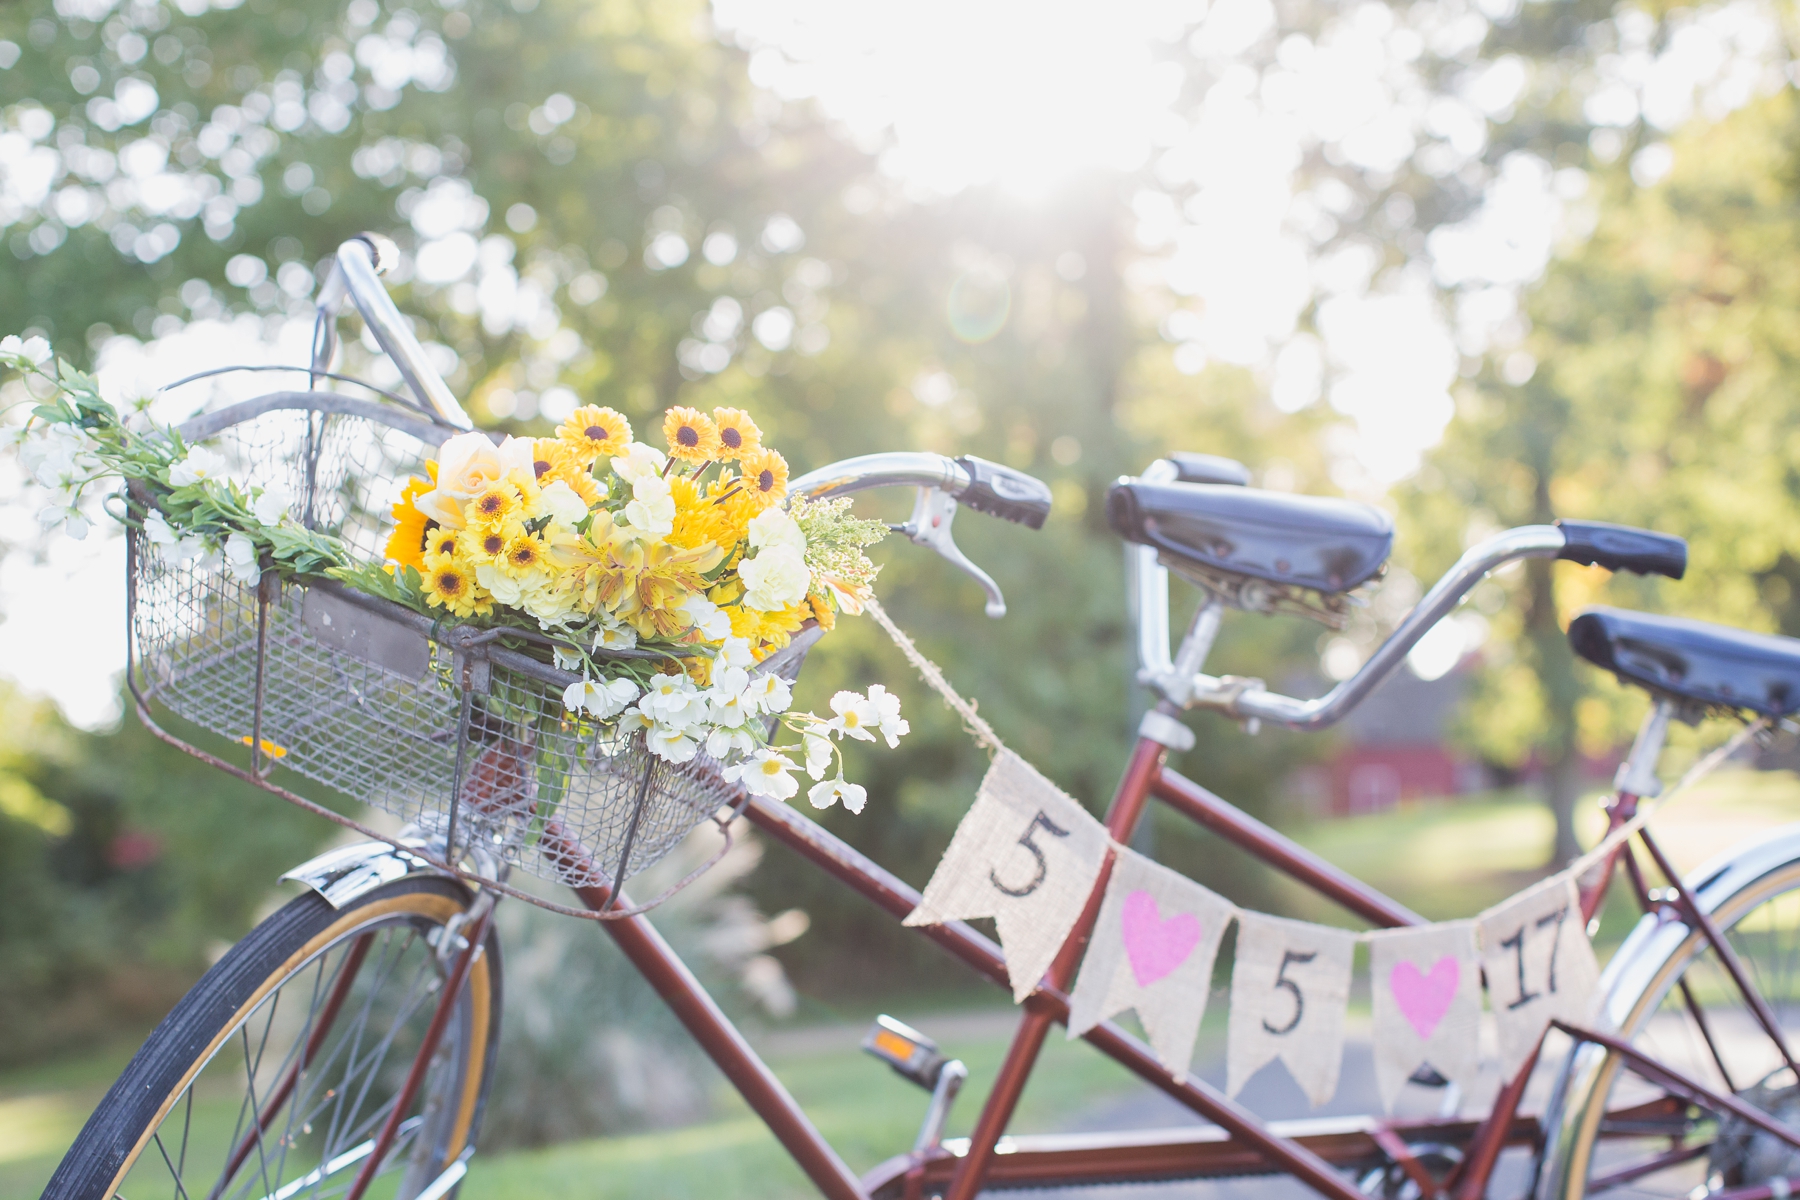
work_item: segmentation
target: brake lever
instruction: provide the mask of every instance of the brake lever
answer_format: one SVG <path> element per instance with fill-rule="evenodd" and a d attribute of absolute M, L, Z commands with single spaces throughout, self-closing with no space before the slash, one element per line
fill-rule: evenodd
<path fill-rule="evenodd" d="M 984 612 L 991 618 L 1002 618 L 1008 609 L 998 584 L 981 568 L 970 560 L 955 543 L 952 533 L 952 522 L 959 506 L 955 498 L 940 488 L 922 486 L 918 490 L 913 513 L 907 522 L 892 527 L 895 531 L 903 533 L 916 544 L 930 548 L 977 581 L 988 596 Z"/>

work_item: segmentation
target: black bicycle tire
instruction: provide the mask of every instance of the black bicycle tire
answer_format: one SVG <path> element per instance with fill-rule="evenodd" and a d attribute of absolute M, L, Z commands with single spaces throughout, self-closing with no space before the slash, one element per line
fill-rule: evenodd
<path fill-rule="evenodd" d="M 431 876 L 403 880 L 372 890 L 339 910 L 311 890 L 292 900 L 253 929 L 218 961 L 156 1027 L 91 1115 L 47 1185 L 42 1200 L 106 1200 L 127 1156 L 142 1140 L 148 1126 L 222 1028 L 236 1017 L 248 998 L 282 971 L 296 950 L 343 918 L 375 903 L 413 893 L 438 893 L 467 908 L 471 898 L 467 888 L 446 878 Z M 490 997 L 489 1025 L 479 1095 L 465 1141 L 472 1145 L 478 1133 L 493 1077 L 498 1046 L 503 990 L 497 933 L 491 927 L 485 941 Z"/>

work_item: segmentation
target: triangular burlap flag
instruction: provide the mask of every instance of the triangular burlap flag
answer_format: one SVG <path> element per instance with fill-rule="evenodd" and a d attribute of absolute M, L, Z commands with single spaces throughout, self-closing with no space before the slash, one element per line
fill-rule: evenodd
<path fill-rule="evenodd" d="M 1213 966 L 1221 937 L 1236 911 L 1228 900 L 1135 852 L 1123 849 L 1115 862 L 1104 901 L 1071 1000 L 1068 1037 L 1076 1037 L 1119 1012 L 1134 1007 L 1163 1066 L 1179 1079 L 1186 1074 L 1210 990 Z"/>
<path fill-rule="evenodd" d="M 995 917 L 1016 1002 L 1032 994 L 1091 895 L 1108 846 L 1107 830 L 1072 799 L 1016 755 L 1001 750 L 985 776 L 973 806 L 963 818 L 914 911 L 905 918 L 904 925 L 918 926 L 979 917 Z"/>
<path fill-rule="evenodd" d="M 1342 1061 L 1345 1015 L 1357 935 L 1347 931 L 1240 911 L 1228 1031 L 1228 1093 L 1235 1096 L 1253 1074 L 1270 1061 L 1280 1057 L 1314 1107 L 1329 1100 L 1336 1090 Z"/>
<path fill-rule="evenodd" d="M 1402 1086 L 1419 1067 L 1427 1064 L 1467 1094 L 1479 1069 L 1480 970 L 1472 920 L 1370 933 L 1375 1078 L 1384 1106 L 1391 1111 Z"/>
<path fill-rule="evenodd" d="M 1568 873 L 1556 875 L 1485 912 L 1478 920 L 1479 938 L 1503 1070 L 1509 1077 L 1521 1066 L 1552 1019 L 1579 1022 L 1589 1019 L 1600 971 L 1583 923 L 1576 880 Z"/>

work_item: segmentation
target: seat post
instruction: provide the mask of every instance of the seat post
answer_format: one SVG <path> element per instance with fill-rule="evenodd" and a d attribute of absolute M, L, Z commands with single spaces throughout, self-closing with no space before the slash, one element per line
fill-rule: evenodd
<path fill-rule="evenodd" d="M 1673 702 L 1665 697 L 1658 697 L 1641 725 L 1629 754 L 1615 775 L 1614 785 L 1617 792 L 1639 798 L 1654 798 L 1664 790 L 1656 768 L 1666 738 L 1669 720 L 1673 712 Z"/>

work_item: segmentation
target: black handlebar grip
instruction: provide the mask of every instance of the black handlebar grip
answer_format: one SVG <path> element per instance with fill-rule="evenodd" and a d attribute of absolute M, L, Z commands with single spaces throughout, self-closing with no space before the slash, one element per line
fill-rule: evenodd
<path fill-rule="evenodd" d="M 978 511 L 1035 529 L 1041 529 L 1051 508 L 1052 496 L 1047 484 L 1026 473 L 973 456 L 963 456 L 954 460 L 970 475 L 971 485 L 958 496 L 959 502 Z"/>
<path fill-rule="evenodd" d="M 1683 538 L 1642 529 L 1600 522 L 1558 519 L 1554 524 L 1564 533 L 1566 544 L 1556 557 L 1585 565 L 1597 565 L 1612 571 L 1626 570 L 1639 574 L 1659 574 L 1678 580 L 1683 577 L 1687 563 L 1687 544 Z"/>

